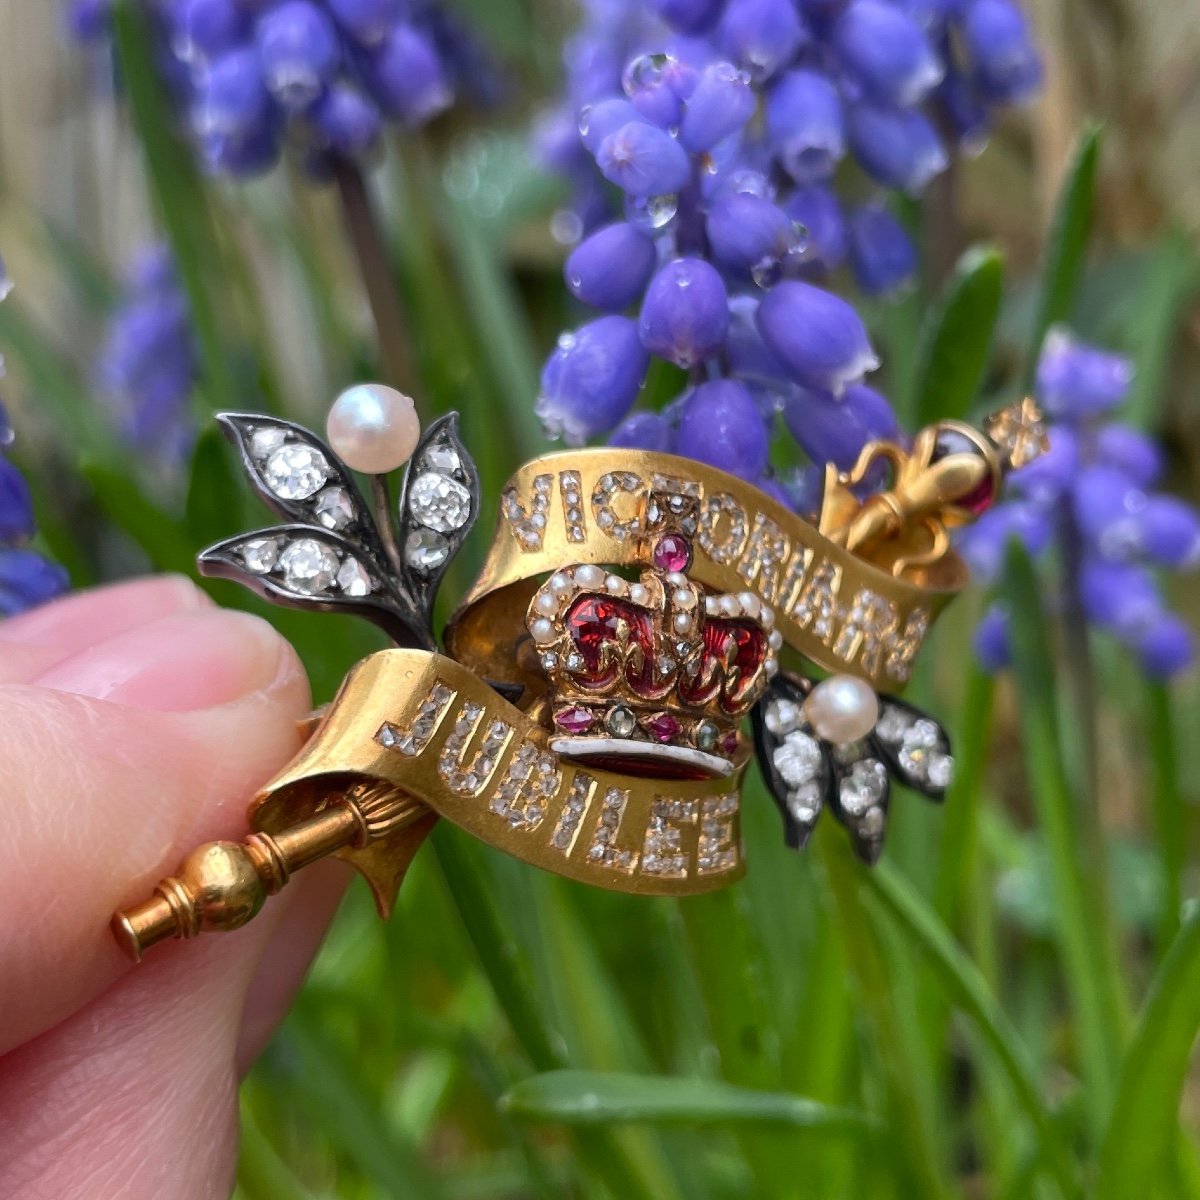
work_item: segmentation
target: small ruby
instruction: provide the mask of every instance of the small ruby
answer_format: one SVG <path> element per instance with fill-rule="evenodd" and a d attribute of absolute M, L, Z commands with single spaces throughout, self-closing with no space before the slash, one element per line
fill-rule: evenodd
<path fill-rule="evenodd" d="M 584 733 L 592 726 L 594 718 L 588 710 L 578 707 L 573 707 L 558 711 L 554 716 L 555 724 L 566 732 L 573 735 Z"/>
<path fill-rule="evenodd" d="M 725 735 L 720 744 L 721 751 L 727 755 L 731 755 L 738 749 L 739 741 L 738 734 L 736 732 Z"/>
<path fill-rule="evenodd" d="M 656 741 L 664 744 L 673 740 L 678 734 L 681 728 L 679 723 L 670 713 L 662 713 L 654 717 L 647 722 L 647 728 Z"/>
<path fill-rule="evenodd" d="M 656 567 L 666 572 L 681 572 L 687 569 L 691 561 L 691 546 L 685 538 L 674 534 L 667 534 L 658 539 L 653 550 L 653 562 Z"/>
<path fill-rule="evenodd" d="M 937 462 L 951 455 L 975 455 L 983 459 L 983 450 L 964 434 L 954 429 L 943 429 L 937 437 L 932 462 Z M 966 495 L 955 498 L 954 503 L 977 517 L 992 506 L 996 498 L 996 490 L 990 468 L 981 482 Z"/>

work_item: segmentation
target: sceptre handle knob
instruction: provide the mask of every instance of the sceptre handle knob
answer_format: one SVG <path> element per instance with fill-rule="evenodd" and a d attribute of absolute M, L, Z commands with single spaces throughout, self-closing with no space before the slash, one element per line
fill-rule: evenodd
<path fill-rule="evenodd" d="M 160 881 L 152 896 L 134 907 L 114 914 L 111 930 L 125 953 L 137 963 L 148 948 L 171 938 L 191 939 L 203 932 L 237 930 L 258 914 L 267 898 L 281 890 L 294 872 L 345 847 L 358 848 L 420 820 L 430 810 L 400 790 L 385 784 L 375 784 L 362 791 L 349 793 L 305 820 L 277 833 L 255 832 L 242 842 L 220 841 L 199 846 L 185 861 L 178 874 Z"/>

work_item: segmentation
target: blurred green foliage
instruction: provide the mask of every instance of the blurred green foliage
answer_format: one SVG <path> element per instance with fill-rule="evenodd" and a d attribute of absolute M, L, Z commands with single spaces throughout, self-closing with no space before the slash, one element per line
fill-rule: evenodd
<path fill-rule="evenodd" d="M 678 1200 L 1007 1197 L 1200 1198 L 1194 1122 L 1179 1114 L 1200 1014 L 1200 913 L 1181 910 L 1197 786 L 1172 730 L 1196 730 L 1196 704 L 1179 707 L 1114 656 L 1100 655 L 1103 702 L 1088 714 L 1073 709 L 1028 562 L 1014 552 L 1004 586 L 1016 620 L 1014 683 L 999 688 L 969 664 L 969 611 L 950 616 L 926 652 L 915 698 L 949 717 L 959 775 L 943 812 L 897 797 L 888 858 L 873 873 L 851 859 L 840 831 L 826 822 L 803 857 L 785 850 L 772 807 L 755 781 L 746 788 L 747 880 L 719 894 L 675 902 L 605 894 L 532 870 L 442 826 L 418 859 L 390 923 L 377 922 L 365 886 L 354 886 L 294 1011 L 243 1086 L 242 1200 L 309 1198 L 436 1200 Z M 466 439 L 479 455 L 487 513 L 445 593 L 461 592 L 479 560 L 503 478 L 542 443 L 532 415 L 539 348 L 566 317 L 552 268 L 513 275 L 506 249 L 525 223 L 547 217 L 555 189 L 527 166 L 521 133 L 467 133 L 449 142 L 399 141 L 374 181 L 429 409 L 459 408 Z M 1004 259 L 993 247 L 969 251 L 944 287 L 877 318 L 881 342 L 910 341 L 892 385 L 905 413 L 921 423 L 981 411 L 1027 378 L 1046 328 L 1059 318 L 1102 329 L 1114 306 L 1127 314 L 1116 340 L 1139 364 L 1138 420 L 1152 428 L 1182 304 L 1197 280 L 1193 249 L 1175 232 L 1124 263 L 1087 263 L 1100 134 L 1082 137 L 1036 281 L 1018 282 L 1003 307 Z M 240 241 L 253 233 L 288 268 L 332 386 L 373 373 L 377 357 L 339 307 L 347 293 L 301 197 L 266 186 L 238 200 L 202 184 L 164 115 L 136 22 L 122 19 L 119 40 L 148 181 L 197 318 L 204 368 L 197 409 L 268 407 L 315 422 L 324 393 L 289 398 L 255 309 L 267 303 L 241 262 Z M 83 584 L 142 566 L 188 572 L 197 547 L 259 520 L 222 441 L 201 436 L 182 489 L 133 468 L 92 401 L 85 376 L 15 296 L 0 311 L 0 342 L 58 430 L 61 486 L 38 495 L 44 540 Z M 378 636 L 344 619 L 271 612 L 301 651 L 321 701 Z M 1081 722 L 1101 719 L 1126 757 L 1131 819 L 1117 836 L 1102 818 L 1080 759 Z M 51 255 L 84 303 L 101 312 L 113 293 L 106 269 L 59 233 L 45 231 Z M 228 584 L 208 584 L 221 603 L 260 608 Z M 521 28 L 521 6 L 505 4 L 497 28 Z"/>

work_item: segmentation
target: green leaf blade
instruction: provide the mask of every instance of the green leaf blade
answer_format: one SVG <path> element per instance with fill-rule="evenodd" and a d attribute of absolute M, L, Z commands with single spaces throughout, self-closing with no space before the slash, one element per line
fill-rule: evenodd
<path fill-rule="evenodd" d="M 971 248 L 961 258 L 938 305 L 932 309 L 923 324 L 914 387 L 918 426 L 924 426 L 942 419 L 963 419 L 973 404 L 983 381 L 1001 305 L 1004 280 L 1004 260 L 995 248 L 984 246 Z"/>
<path fill-rule="evenodd" d="M 629 1122 L 647 1122 L 665 1124 L 772 1124 L 835 1133 L 864 1134 L 875 1128 L 873 1120 L 861 1112 L 832 1106 L 789 1093 L 759 1091 L 710 1080 L 568 1070 L 560 1070 L 533 1076 L 514 1085 L 501 1101 L 507 1111 L 527 1119 L 573 1125 L 599 1125 Z"/>
<path fill-rule="evenodd" d="M 1069 319 L 1083 270 L 1086 248 L 1091 231 L 1096 203 L 1096 181 L 1101 141 L 1101 127 L 1093 125 L 1084 130 L 1074 151 L 1059 198 L 1050 231 L 1041 273 L 1041 285 L 1029 344 L 1024 385 L 1026 392 L 1032 386 L 1038 361 L 1047 332 L 1055 324 Z"/>

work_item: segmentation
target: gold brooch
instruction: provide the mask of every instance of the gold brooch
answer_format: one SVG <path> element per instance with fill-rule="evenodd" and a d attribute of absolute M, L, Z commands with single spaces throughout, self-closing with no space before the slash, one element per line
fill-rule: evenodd
<path fill-rule="evenodd" d="M 395 521 L 382 477 L 373 478 L 373 509 L 330 447 L 296 424 L 255 414 L 220 417 L 259 495 L 285 523 L 224 541 L 200 555 L 201 572 L 237 580 L 278 604 L 361 614 L 397 642 L 353 667 L 333 703 L 313 717 L 306 746 L 251 802 L 248 840 L 200 847 L 148 900 L 114 917 L 114 932 L 131 957 L 164 939 L 240 927 L 299 869 L 328 854 L 348 859 L 367 879 L 385 916 L 414 854 L 439 817 L 536 866 L 604 888 L 642 894 L 693 894 L 725 885 L 743 873 L 739 782 L 754 753 L 783 817 L 786 841 L 800 848 L 825 807 L 845 826 L 859 855 L 872 863 L 882 850 L 892 776 L 935 799 L 945 792 L 953 764 L 939 723 L 898 698 L 929 627 L 967 579 L 947 534 L 991 503 L 1006 471 L 1041 451 L 1046 441 L 1035 405 L 1029 401 L 990 419 L 983 432 L 949 421 L 919 432 L 911 447 L 872 442 L 850 473 L 829 468 L 818 520 L 806 521 L 745 482 L 690 460 L 637 450 L 592 449 L 546 455 L 520 468 L 503 491 L 500 518 L 483 569 L 437 645 L 431 616 L 438 585 L 479 514 L 478 476 L 451 415 L 429 427 L 406 469 Z M 779 667 L 787 652 L 829 673 L 821 681 Z"/>

